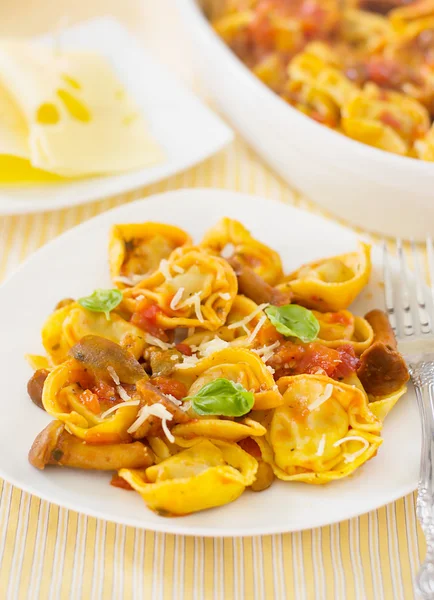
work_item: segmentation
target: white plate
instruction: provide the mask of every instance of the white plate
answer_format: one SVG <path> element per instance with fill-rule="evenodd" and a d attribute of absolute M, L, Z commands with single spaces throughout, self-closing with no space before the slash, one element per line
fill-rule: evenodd
<path fill-rule="evenodd" d="M 198 241 L 207 228 L 226 215 L 243 221 L 254 235 L 280 252 L 287 270 L 309 260 L 354 249 L 356 241 L 353 233 L 330 222 L 280 203 L 251 196 L 217 190 L 197 189 L 171 192 L 122 206 L 99 216 L 59 237 L 34 254 L 0 290 L 0 356 L 2 391 L 0 398 L 0 475 L 19 487 L 54 503 L 94 516 L 124 524 L 173 533 L 215 536 L 238 536 L 292 531 L 315 527 L 346 519 L 379 507 L 414 490 L 417 482 L 420 436 L 416 402 L 412 391 L 400 400 L 385 423 L 383 444 L 377 456 L 357 471 L 353 477 L 323 487 L 277 482 L 268 490 L 261 493 L 246 492 L 235 502 L 220 508 L 175 519 L 159 517 L 146 508 L 139 495 L 109 486 L 110 475 L 55 468 L 38 471 L 27 462 L 27 453 L 37 433 L 49 422 L 50 418 L 29 400 L 25 385 L 32 372 L 24 360 L 24 353 L 41 351 L 40 326 L 60 298 L 87 294 L 97 287 L 110 286 L 107 262 L 107 241 L 109 228 L 113 223 L 152 220 L 168 222 L 183 227 Z M 378 253 L 373 252 L 374 272 L 371 283 L 358 300 L 354 308 L 361 313 L 373 307 L 383 307 Z"/>
<path fill-rule="evenodd" d="M 232 131 L 215 115 L 146 52 L 135 38 L 116 21 L 110 18 L 103 18 L 84 23 L 64 31 L 61 36 L 61 46 L 70 49 L 93 50 L 107 57 L 115 69 L 119 78 L 143 112 L 152 134 L 166 152 L 166 161 L 155 166 L 118 175 L 88 178 L 77 181 L 36 185 L 0 185 L 0 214 L 14 214 L 58 209 L 92 201 L 147 185 L 186 169 L 216 153 L 234 139 Z M 53 44 L 53 39 L 46 36 L 38 41 L 44 44 Z"/>

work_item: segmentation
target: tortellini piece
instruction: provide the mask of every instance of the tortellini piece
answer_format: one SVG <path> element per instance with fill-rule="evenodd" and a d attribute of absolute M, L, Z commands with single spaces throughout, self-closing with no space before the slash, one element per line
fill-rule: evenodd
<path fill-rule="evenodd" d="M 130 440 L 131 438 L 127 431 L 135 420 L 138 412 L 139 405 L 126 404 L 104 418 L 100 415 L 108 408 L 102 405 L 98 412 L 94 412 L 91 405 L 88 401 L 91 382 L 89 373 L 78 364 L 75 360 L 71 359 L 54 368 L 49 374 L 43 387 L 42 402 L 47 413 L 65 424 L 67 431 L 78 438 L 94 444 L 103 443 L 116 443 Z"/>
<path fill-rule="evenodd" d="M 317 340 L 323 345 L 332 348 L 337 348 L 345 344 L 352 346 L 356 354 L 359 355 L 372 344 L 374 337 L 373 329 L 366 319 L 354 315 L 350 312 L 346 310 L 329 313 L 313 312 L 320 325 L 320 329 Z"/>
<path fill-rule="evenodd" d="M 381 423 L 369 409 L 366 396 L 356 388 L 319 375 L 300 375 L 281 378 L 278 383 L 279 389 L 283 395 L 284 404 L 273 411 L 266 442 L 257 438 L 264 460 L 270 463 L 277 477 L 286 480 L 320 484 L 347 476 L 375 454 L 382 441 L 379 435 Z"/>
<path fill-rule="evenodd" d="M 405 394 L 407 390 L 406 385 L 397 391 L 387 396 L 378 396 L 368 395 L 369 403 L 369 407 L 371 411 L 379 420 L 383 422 L 387 416 L 401 397 Z"/>
<path fill-rule="evenodd" d="M 201 248 L 183 247 L 176 250 L 171 254 L 165 267 L 125 292 L 125 304 L 133 313 L 138 302 L 145 302 L 159 306 L 160 311 L 156 317 L 156 324 L 164 329 L 174 329 L 178 327 L 199 327 L 209 330 L 215 330 L 224 324 L 238 290 L 237 278 L 231 266 L 222 258 L 211 255 Z"/>
<path fill-rule="evenodd" d="M 278 288 L 283 290 L 290 287 L 294 294 L 294 303 L 303 305 L 310 308 L 325 312 L 330 311 L 337 311 L 345 309 L 351 304 L 368 282 L 371 272 L 370 245 L 365 243 L 360 243 L 359 251 L 313 262 L 303 266 L 286 277 L 283 283 L 279 284 Z"/>
<path fill-rule="evenodd" d="M 111 312 L 109 321 L 103 313 L 92 312 L 73 302 L 53 312 L 44 324 L 42 331 L 42 340 L 44 347 L 54 364 L 58 364 L 66 360 L 70 348 L 86 335 L 97 335 L 108 339 L 120 345 L 131 352 L 136 359 L 141 356 L 146 345 L 143 331 L 114 312 Z"/>
<path fill-rule="evenodd" d="M 211 337 L 209 331 L 197 329 L 193 334 L 185 339 L 183 342 L 191 347 L 197 347 L 198 351 L 201 356 L 206 356 L 226 345 L 220 341 L 229 343 L 234 347 L 261 347 L 269 345 L 273 343 L 280 338 L 275 328 L 270 322 L 265 313 L 254 301 L 244 296 L 237 295 L 234 300 L 224 326 L 215 331 L 213 337 Z"/>
<path fill-rule="evenodd" d="M 202 241 L 201 246 L 219 254 L 230 248 L 232 254 L 237 260 L 253 269 L 259 275 L 269 284 L 274 285 L 282 277 L 282 266 L 279 254 L 264 244 L 255 239 L 245 227 L 240 222 L 225 217 L 215 226 L 206 233 Z"/>
<path fill-rule="evenodd" d="M 345 378 L 344 383 L 351 385 L 357 388 L 365 395 L 368 402 L 370 410 L 382 423 L 401 397 L 406 393 L 407 389 L 405 385 L 398 390 L 388 395 L 380 396 L 375 396 L 371 394 L 366 394 L 366 393 L 360 380 L 355 373 Z"/>
<path fill-rule="evenodd" d="M 382 47 L 391 33 L 391 26 L 389 21 L 381 15 L 362 10 L 355 10 L 351 8 L 343 11 L 342 16 L 342 26 L 341 30 L 343 38 L 353 46 L 360 50 L 367 52 L 374 52 Z"/>
<path fill-rule="evenodd" d="M 397 92 L 380 90 L 376 85 L 369 84 L 344 107 L 342 121 L 343 131 L 350 137 L 362 142 L 398 154 L 407 155 L 414 141 L 426 134 L 430 126 L 429 112 L 420 103 L 404 95 Z"/>
<path fill-rule="evenodd" d="M 118 472 L 142 497 L 149 508 L 163 515 L 184 515 L 229 503 L 237 499 L 249 485 L 253 483 L 258 466 L 257 461 L 249 454 L 235 444 L 214 440 L 204 440 L 143 471 L 122 469 Z"/>
<path fill-rule="evenodd" d="M 193 396 L 205 385 L 217 379 L 222 378 L 241 384 L 245 390 L 253 392 L 255 401 L 254 406 L 255 410 L 269 409 L 282 404 L 282 398 L 271 373 L 259 356 L 250 350 L 232 347 L 215 352 L 211 355 L 200 360 L 194 365 L 185 364 L 185 368 L 178 368 L 175 377 L 187 386 L 189 396 Z M 184 367 L 183 364 L 177 367 Z"/>
<path fill-rule="evenodd" d="M 157 270 L 162 260 L 166 258 L 178 247 L 192 243 L 190 236 L 180 228 L 170 225 L 158 223 L 147 222 L 134 224 L 119 224 L 113 226 L 110 233 L 109 250 L 109 260 L 110 272 L 113 283 L 120 289 L 133 286 L 142 279 L 149 276 Z"/>
<path fill-rule="evenodd" d="M 289 64 L 288 71 L 290 82 L 286 89 L 289 94 L 289 99 L 294 98 L 308 106 L 310 105 L 320 110 L 322 117 L 326 116 L 325 108 L 336 124 L 340 117 L 340 110 L 357 92 L 357 87 L 339 70 L 338 57 L 325 45 L 317 42 L 307 46 L 304 52 L 297 54 Z"/>

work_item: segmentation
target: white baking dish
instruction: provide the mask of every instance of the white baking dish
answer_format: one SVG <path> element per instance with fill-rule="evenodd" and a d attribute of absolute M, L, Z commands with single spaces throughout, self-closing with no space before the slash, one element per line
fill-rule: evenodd
<path fill-rule="evenodd" d="M 257 152 L 283 177 L 317 203 L 352 224 L 381 234 L 422 240 L 426 235 L 434 235 L 434 164 L 385 152 L 354 141 L 315 122 L 287 104 L 257 79 L 225 45 L 213 31 L 203 14 L 196 0 L 178 0 L 178 5 L 195 48 L 194 56 L 205 83 L 220 108 Z"/>

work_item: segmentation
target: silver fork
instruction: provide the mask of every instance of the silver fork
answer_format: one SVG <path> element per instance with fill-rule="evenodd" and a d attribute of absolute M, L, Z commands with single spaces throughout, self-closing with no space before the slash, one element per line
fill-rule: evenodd
<path fill-rule="evenodd" d="M 432 294 L 428 292 L 420 260 L 415 244 L 411 242 L 411 250 L 414 266 L 414 278 L 409 275 L 409 269 L 401 241 L 397 242 L 399 265 L 399 282 L 393 277 L 386 242 L 383 246 L 384 281 L 385 289 L 385 301 L 390 323 L 396 334 L 400 351 L 406 360 L 415 389 L 422 427 L 422 446 L 417 501 L 417 516 L 426 539 L 427 549 L 425 560 L 418 573 L 416 580 L 416 591 L 425 600 L 434 600 L 434 491 L 433 487 L 434 401 L 434 249 L 432 239 L 428 239 L 426 243 Z"/>

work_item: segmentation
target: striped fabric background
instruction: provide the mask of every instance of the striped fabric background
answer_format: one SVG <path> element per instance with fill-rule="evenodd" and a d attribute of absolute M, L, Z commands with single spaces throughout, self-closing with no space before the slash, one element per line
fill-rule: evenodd
<path fill-rule="evenodd" d="M 42 501 L 0 480 L 0 600 L 66 599 L 161 600 L 216 599 L 359 600 L 408 600 L 414 597 L 412 582 L 425 551 L 425 543 L 415 519 L 415 497 L 411 495 L 376 511 L 339 524 L 300 533 L 238 539 L 218 539 L 175 536 L 138 530 L 86 517 Z M 181 187 L 218 187 L 258 194 L 293 204 L 314 212 L 319 212 L 317 208 L 289 190 L 288 186 L 264 166 L 249 148 L 238 139 L 230 148 L 188 172 L 131 194 L 76 208 L 35 215 L 0 218 L 0 280 L 6 277 L 30 254 L 50 239 L 77 224 L 107 209 L 140 197 Z"/>

